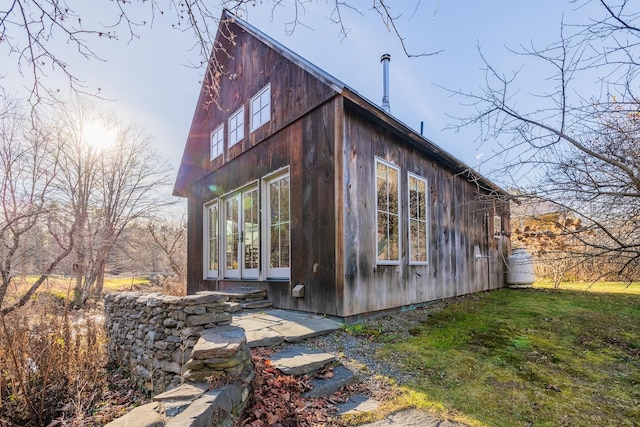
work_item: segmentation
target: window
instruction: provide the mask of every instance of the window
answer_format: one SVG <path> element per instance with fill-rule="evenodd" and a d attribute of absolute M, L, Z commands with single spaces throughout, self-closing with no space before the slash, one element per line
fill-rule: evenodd
<path fill-rule="evenodd" d="M 228 125 L 229 131 L 229 138 L 228 145 L 233 146 L 244 138 L 244 106 L 242 106 L 234 113 L 229 117 L 229 121 Z"/>
<path fill-rule="evenodd" d="M 375 164 L 376 166 L 376 192 L 377 204 L 376 208 L 377 220 L 377 264 L 398 264 L 400 259 L 400 254 L 399 193 L 399 169 L 392 165 L 376 158 Z"/>
<path fill-rule="evenodd" d="M 270 120 L 271 104 L 270 84 L 268 84 L 251 99 L 251 131 L 254 131 Z"/>
<path fill-rule="evenodd" d="M 216 202 L 205 207 L 207 221 L 205 229 L 205 262 L 206 278 L 218 278 L 219 263 L 219 216 L 218 205 Z"/>
<path fill-rule="evenodd" d="M 494 228 L 494 237 L 499 238 L 502 236 L 502 231 L 501 216 L 497 215 L 496 215 L 493 222 Z"/>
<path fill-rule="evenodd" d="M 223 128 L 222 124 L 211 133 L 210 138 L 210 160 L 213 160 L 222 154 L 223 150 L 224 139 Z"/>
<path fill-rule="evenodd" d="M 426 197 L 427 181 L 423 178 L 412 174 L 408 174 L 409 200 L 409 259 L 412 264 L 427 264 L 427 239 L 428 235 L 427 228 L 427 206 Z"/>
<path fill-rule="evenodd" d="M 286 279 L 290 278 L 290 206 L 289 201 L 290 191 L 290 184 L 289 173 L 269 179 L 266 183 L 266 235 L 267 245 L 266 249 L 268 265 L 267 274 L 268 278 Z"/>

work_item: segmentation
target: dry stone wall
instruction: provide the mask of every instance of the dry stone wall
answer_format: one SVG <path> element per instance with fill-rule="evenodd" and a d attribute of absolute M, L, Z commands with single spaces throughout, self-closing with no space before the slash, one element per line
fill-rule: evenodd
<path fill-rule="evenodd" d="M 226 360 L 211 360 L 209 364 L 214 366 L 213 370 L 200 360 L 195 361 L 191 358 L 193 349 L 204 331 L 210 331 L 230 325 L 232 306 L 226 304 L 227 296 L 211 293 L 205 293 L 180 297 L 157 294 L 147 294 L 126 292 L 109 294 L 105 298 L 105 308 L 106 326 L 109 342 L 108 346 L 110 359 L 129 371 L 149 392 L 158 393 L 175 387 L 187 381 L 202 381 L 213 374 L 222 375 L 228 372 L 232 375 L 240 375 L 248 359 L 248 351 L 234 347 L 241 355 L 234 355 L 235 360 L 229 362 L 226 355 L 221 356 Z M 229 345 L 226 341 L 222 346 Z"/>
<path fill-rule="evenodd" d="M 138 407 L 123 417 L 110 423 L 110 427 L 127 426 L 132 427 L 171 426 L 208 427 L 212 425 L 229 426 L 234 424 L 245 408 L 254 371 L 244 330 L 231 324 L 231 312 L 237 309 L 237 303 L 227 303 L 227 296 L 211 292 L 205 292 L 184 297 L 165 296 L 160 294 L 124 293 L 110 294 L 105 297 L 105 316 L 110 359 L 129 371 L 138 382 L 152 393 L 165 392 L 154 397 L 154 402 Z"/>

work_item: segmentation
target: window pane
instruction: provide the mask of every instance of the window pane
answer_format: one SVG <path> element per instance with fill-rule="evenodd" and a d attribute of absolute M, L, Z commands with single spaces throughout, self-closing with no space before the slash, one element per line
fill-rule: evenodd
<path fill-rule="evenodd" d="M 280 233 L 281 237 L 280 242 L 281 247 L 280 252 L 280 267 L 290 267 L 290 247 L 289 249 L 290 241 L 289 224 L 287 223 L 280 226 Z"/>
<path fill-rule="evenodd" d="M 213 205 L 208 208 L 208 242 L 209 240 L 208 249 L 208 270 L 213 271 L 218 270 L 218 209 L 218 205 Z"/>
<path fill-rule="evenodd" d="M 280 208 L 279 206 L 281 217 L 281 222 L 283 223 L 289 221 L 289 193 L 290 195 L 289 188 L 289 176 L 279 181 L 280 183 L 280 202 L 279 200 Z"/>
<path fill-rule="evenodd" d="M 222 154 L 223 148 L 223 126 L 221 125 L 215 130 L 211 133 L 210 148 L 210 159 L 212 160 Z"/>
<path fill-rule="evenodd" d="M 226 268 L 230 270 L 234 270 L 238 268 L 238 244 L 239 240 L 238 217 L 238 202 L 237 198 L 226 201 L 226 235 L 225 239 L 226 247 Z"/>
<path fill-rule="evenodd" d="M 280 225 L 274 225 L 270 227 L 270 267 L 275 268 L 280 268 Z"/>
<path fill-rule="evenodd" d="M 409 192 L 409 202 L 410 218 L 414 219 L 419 218 L 419 209 L 418 205 L 419 201 L 419 196 L 417 191 L 413 188 L 411 188 Z"/>
<path fill-rule="evenodd" d="M 419 222 L 412 219 L 409 224 L 410 228 L 409 240 L 411 257 L 415 262 L 416 257 L 419 252 L 420 245 L 419 232 Z"/>
<path fill-rule="evenodd" d="M 389 220 L 389 260 L 399 260 L 399 229 L 398 216 L 394 215 L 390 215 Z"/>
<path fill-rule="evenodd" d="M 381 212 L 378 213 L 377 226 L 378 233 L 377 238 L 377 255 L 379 260 L 388 260 L 389 258 L 388 224 L 388 214 Z"/>
<path fill-rule="evenodd" d="M 259 264 L 259 223 L 258 194 L 257 190 L 253 190 L 243 195 L 244 235 L 245 259 L 245 268 L 258 268 Z"/>
<path fill-rule="evenodd" d="M 218 270 L 218 241 L 217 239 L 213 239 L 209 241 L 209 270 Z"/>
<path fill-rule="evenodd" d="M 388 188 L 389 194 L 389 212 L 396 214 L 399 212 L 398 199 L 398 171 L 394 169 L 389 168 L 388 172 L 389 180 Z"/>
<path fill-rule="evenodd" d="M 386 179 L 378 177 L 377 182 L 377 210 L 382 211 L 389 212 L 389 206 L 388 202 L 389 198 L 388 191 L 388 185 Z"/>
<path fill-rule="evenodd" d="M 418 261 L 425 262 L 427 261 L 426 252 L 427 245 L 426 244 L 426 223 L 421 220 L 418 224 L 418 248 L 416 260 Z"/>
<path fill-rule="evenodd" d="M 215 238 L 217 237 L 218 229 L 218 210 L 217 206 L 213 206 L 209 208 L 209 238 Z"/>

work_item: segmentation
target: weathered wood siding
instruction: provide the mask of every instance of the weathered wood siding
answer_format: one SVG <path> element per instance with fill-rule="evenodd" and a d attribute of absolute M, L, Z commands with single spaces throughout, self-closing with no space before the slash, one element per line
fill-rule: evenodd
<path fill-rule="evenodd" d="M 277 307 L 338 315 L 343 296 L 336 292 L 335 236 L 334 171 L 334 102 L 327 102 L 250 149 L 235 159 L 223 165 L 193 186 L 189 204 L 188 257 L 189 272 L 188 293 L 232 287 L 241 284 L 267 289 L 269 297 Z M 290 179 L 291 238 L 291 281 L 260 281 L 204 280 L 203 275 L 203 204 L 285 167 L 289 167 Z M 298 283 L 305 284 L 305 298 L 291 298 L 291 287 Z"/>
<path fill-rule="evenodd" d="M 195 111 L 175 187 L 176 192 L 188 196 L 188 187 L 241 154 L 336 95 L 335 89 L 316 78 L 274 49 L 256 38 L 234 23 L 229 23 L 228 28 L 222 25 L 217 38 L 220 42 L 218 50 L 213 56 L 223 71 L 219 76 L 218 97 L 213 101 L 203 88 L 210 83 L 205 81 Z M 209 157 L 210 134 L 221 124 L 225 123 L 225 141 L 228 137 L 227 119 L 244 104 L 245 139 L 230 148 L 225 144 L 223 155 L 211 161 Z M 271 87 L 271 120 L 253 132 L 250 131 L 250 99 L 269 83 Z M 233 34 L 235 47 L 228 42 Z"/>
<path fill-rule="evenodd" d="M 393 134 L 372 117 L 360 114 L 357 109 L 345 108 L 344 166 L 344 312 L 340 314 L 345 317 L 405 306 L 503 286 L 499 248 L 502 241 L 487 232 L 495 211 L 496 199 L 465 178 L 444 167 L 423 150 L 415 147 Z M 375 156 L 400 168 L 400 215 L 401 265 L 376 265 L 376 207 Z M 410 265 L 408 261 L 408 171 L 428 180 L 428 265 Z"/>

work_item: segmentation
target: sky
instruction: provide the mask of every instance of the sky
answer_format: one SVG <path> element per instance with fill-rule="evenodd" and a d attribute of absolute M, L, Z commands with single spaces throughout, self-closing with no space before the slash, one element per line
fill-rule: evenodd
<path fill-rule="evenodd" d="M 375 103 L 380 104 L 382 96 L 382 71 L 380 55 L 390 53 L 390 94 L 391 114 L 418 132 L 423 121 L 425 136 L 461 160 L 491 177 L 492 163 L 479 164 L 492 156 L 497 147 L 477 144 L 478 129 L 468 128 L 458 131 L 447 129 L 457 118 L 473 115 L 473 109 L 464 104 L 464 99 L 450 95 L 450 90 L 477 91 L 483 86 L 485 75 L 478 47 L 493 66 L 507 74 L 519 68 L 524 77 L 523 94 L 542 91 L 552 70 L 528 62 L 526 58 L 508 51 L 532 44 L 541 48 L 559 39 L 561 22 L 584 22 L 589 11 L 572 1 L 544 0 L 524 2 L 511 0 L 475 1 L 404 0 L 390 3 L 398 17 L 396 23 L 410 53 L 441 52 L 431 56 L 407 57 L 397 36 L 387 30 L 377 13 L 369 9 L 370 2 L 352 0 L 352 4 L 362 5 L 359 12 L 343 9 L 343 23 L 349 31 L 346 39 L 339 34 L 339 28 L 329 22 L 330 2 L 313 1 L 297 11 L 301 23 L 290 36 L 284 29 L 295 13 L 292 7 L 279 7 L 272 13 L 272 2 L 264 1 L 248 7 L 243 19 Z M 88 41 L 104 61 L 83 59 L 61 40 L 54 41 L 60 54 L 67 58 L 72 71 L 82 79 L 89 93 L 99 87 L 106 108 L 115 112 L 126 121 L 139 124 L 153 137 L 155 149 L 177 170 L 196 105 L 204 70 L 189 65 L 200 61 L 197 51 L 191 49 L 194 43 L 193 34 L 171 28 L 173 19 L 166 16 L 156 16 L 152 25 L 136 28 L 140 38 L 129 39 L 124 28 L 118 29 L 120 40 L 97 39 Z M 10 61 L 0 61 L 1 84 L 24 96 L 29 78 L 18 73 L 13 55 Z M 85 17 L 103 22 L 113 19 L 113 11 L 99 2 L 81 2 L 69 0 Z M 59 75 L 51 71 L 46 83 L 65 92 L 68 85 Z M 535 99 L 523 95 L 522 108 L 536 108 Z"/>

